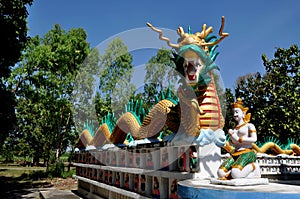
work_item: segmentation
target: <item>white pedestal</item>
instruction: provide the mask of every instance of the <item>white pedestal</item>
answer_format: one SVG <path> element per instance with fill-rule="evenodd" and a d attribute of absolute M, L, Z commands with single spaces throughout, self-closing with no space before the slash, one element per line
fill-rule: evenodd
<path fill-rule="evenodd" d="M 202 147 L 199 147 L 198 154 L 199 169 L 199 173 L 195 175 L 199 178 L 217 178 L 217 171 L 221 164 L 221 149 L 218 147 L 213 143 L 209 144 Z"/>

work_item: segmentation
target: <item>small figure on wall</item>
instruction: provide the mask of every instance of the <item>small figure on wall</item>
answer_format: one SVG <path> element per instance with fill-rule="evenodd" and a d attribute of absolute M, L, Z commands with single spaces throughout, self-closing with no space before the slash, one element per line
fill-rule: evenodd
<path fill-rule="evenodd" d="M 159 183 L 157 177 L 154 177 L 153 183 L 152 198 L 159 199 L 160 197 Z"/>
<path fill-rule="evenodd" d="M 128 164 L 129 162 L 129 167 L 133 167 L 134 165 L 134 158 L 133 154 L 134 152 L 133 151 L 129 151 L 129 160 Z"/>
<path fill-rule="evenodd" d="M 185 172 L 186 170 L 186 157 L 185 148 L 183 147 L 181 147 L 179 153 L 178 166 L 181 172 Z"/>
<path fill-rule="evenodd" d="M 110 155 L 108 151 L 106 153 L 106 165 L 110 165 Z"/>
<path fill-rule="evenodd" d="M 190 146 L 189 151 L 189 168 L 190 172 L 196 172 L 198 160 L 197 157 L 198 159 L 197 151 L 195 146 Z"/>
<path fill-rule="evenodd" d="M 99 165 L 103 165 L 102 154 L 102 152 L 99 152 L 97 158 L 97 164 Z"/>
<path fill-rule="evenodd" d="M 122 151 L 121 154 L 120 162 L 120 166 L 123 167 L 125 166 L 125 157 L 126 159 L 125 151 Z"/>
<path fill-rule="evenodd" d="M 147 160 L 146 165 L 147 169 L 153 169 L 153 162 L 152 155 L 150 150 L 148 150 L 147 153 Z"/>
<path fill-rule="evenodd" d="M 129 175 L 130 174 L 126 173 L 124 183 L 124 189 L 128 189 L 127 190 L 129 189 Z"/>
<path fill-rule="evenodd" d="M 175 180 L 177 179 L 173 180 L 170 188 L 170 193 L 169 198 L 172 199 L 178 199 L 177 186 L 177 180 Z"/>
<path fill-rule="evenodd" d="M 96 160 L 94 155 L 92 155 L 90 159 L 91 159 L 91 164 L 95 164 Z"/>
<path fill-rule="evenodd" d="M 111 165 L 114 166 L 116 165 L 116 153 L 114 152 L 112 152 Z"/>
<path fill-rule="evenodd" d="M 248 107 L 243 107 L 243 103 L 241 98 L 237 98 L 236 102 L 232 104 L 233 111 L 233 115 L 236 122 L 234 129 L 229 129 L 228 133 L 230 138 L 231 145 L 236 148 L 231 152 L 231 156 L 226 160 L 222 164 L 218 170 L 217 174 L 219 178 L 224 180 L 234 178 L 232 179 L 241 178 L 261 178 L 259 165 L 255 163 L 256 159 L 256 152 L 252 148 L 252 143 L 256 142 L 257 138 L 256 127 L 251 123 L 249 123 L 251 114 L 250 113 L 246 114 L 248 110 Z"/>
<path fill-rule="evenodd" d="M 109 171 L 104 171 L 105 173 L 105 181 L 104 181 L 107 185 L 108 183 L 108 179 Z"/>
<path fill-rule="evenodd" d="M 120 174 L 121 173 L 117 172 L 116 173 L 115 186 L 118 187 L 120 187 Z"/>
<path fill-rule="evenodd" d="M 135 174 L 134 181 L 134 191 L 137 192 L 139 191 L 139 175 L 137 174 Z"/>
<path fill-rule="evenodd" d="M 140 166 L 140 151 L 138 150 L 136 150 L 135 155 L 135 165 L 138 169 Z"/>
<path fill-rule="evenodd" d="M 90 167 L 88 170 L 88 176 L 86 176 L 90 179 L 92 179 L 92 169 Z"/>
<path fill-rule="evenodd" d="M 108 177 L 108 182 L 111 186 L 113 180 L 111 179 L 113 178 L 112 175 L 113 175 L 111 170 L 110 172 L 109 170 Z"/>
<path fill-rule="evenodd" d="M 103 157 L 102 161 L 102 165 L 107 165 L 107 160 L 106 155 L 107 157 L 106 151 L 103 151 L 102 159 Z"/>
<path fill-rule="evenodd" d="M 169 170 L 169 165 L 168 156 L 168 152 L 167 148 L 165 148 L 162 153 L 162 170 Z"/>
<path fill-rule="evenodd" d="M 145 195 L 143 194 L 145 194 L 146 186 L 146 182 L 145 175 L 141 175 L 141 179 L 140 180 L 141 184 L 140 189 L 141 194 Z"/>
<path fill-rule="evenodd" d="M 93 179 L 96 180 L 97 180 L 97 172 L 98 171 L 94 170 L 94 175 Z"/>
<path fill-rule="evenodd" d="M 102 182 L 103 182 L 103 172 L 104 171 L 100 170 L 99 177 L 99 181 Z"/>

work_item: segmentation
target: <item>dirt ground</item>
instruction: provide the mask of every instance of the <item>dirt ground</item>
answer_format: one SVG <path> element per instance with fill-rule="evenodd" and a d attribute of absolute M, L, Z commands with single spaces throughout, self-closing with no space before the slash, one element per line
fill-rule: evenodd
<path fill-rule="evenodd" d="M 10 199 L 27 198 L 34 199 L 38 199 L 40 191 L 47 191 L 66 190 L 70 190 L 76 194 L 77 186 L 77 179 L 69 178 L 64 179 L 62 178 L 57 178 L 41 180 L 31 181 L 17 181 L 8 177 L 6 177 L 0 176 L 0 198 Z"/>
<path fill-rule="evenodd" d="M 56 178 L 48 181 L 51 181 L 49 182 L 54 188 L 62 190 L 76 190 L 77 188 L 77 179 L 69 178 L 65 179 L 61 178 Z"/>

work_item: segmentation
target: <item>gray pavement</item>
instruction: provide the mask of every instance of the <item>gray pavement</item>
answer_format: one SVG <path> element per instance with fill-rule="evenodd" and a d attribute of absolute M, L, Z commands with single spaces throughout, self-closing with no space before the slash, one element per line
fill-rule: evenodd
<path fill-rule="evenodd" d="M 0 198 L 11 199 L 20 199 L 18 198 L 27 199 L 83 199 L 83 198 L 77 195 L 77 191 L 75 190 L 59 190 L 55 188 L 30 188 L 28 189 L 14 190 L 3 193 L 0 194 L 1 196 Z"/>

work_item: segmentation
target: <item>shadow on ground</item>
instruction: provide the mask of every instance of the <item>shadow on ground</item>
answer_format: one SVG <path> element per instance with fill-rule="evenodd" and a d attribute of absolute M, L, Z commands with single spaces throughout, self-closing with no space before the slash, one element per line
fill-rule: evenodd
<path fill-rule="evenodd" d="M 0 176 L 0 198 L 22 198 L 22 196 L 27 195 L 29 196 L 25 198 L 37 198 L 34 196 L 30 197 L 30 195 L 36 192 L 37 188 L 49 188 L 53 187 L 53 185 L 45 180 L 47 176 L 46 172 L 40 171 L 34 171 L 33 173 L 27 174 L 22 174 L 22 175 L 18 177 L 14 177 Z"/>

